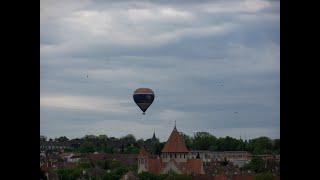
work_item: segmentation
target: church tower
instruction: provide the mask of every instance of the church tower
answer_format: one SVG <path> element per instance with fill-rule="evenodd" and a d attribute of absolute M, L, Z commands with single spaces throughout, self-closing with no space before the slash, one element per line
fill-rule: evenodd
<path fill-rule="evenodd" d="M 174 160 L 179 163 L 182 162 L 187 162 L 188 156 L 188 150 L 185 145 L 185 144 L 178 131 L 175 124 L 174 128 L 167 142 L 162 150 L 162 161 L 164 162 L 168 162 L 172 160 Z"/>

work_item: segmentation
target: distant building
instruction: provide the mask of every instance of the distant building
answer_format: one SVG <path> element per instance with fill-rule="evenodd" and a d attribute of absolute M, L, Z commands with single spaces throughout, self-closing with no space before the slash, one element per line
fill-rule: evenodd
<path fill-rule="evenodd" d="M 57 142 L 51 141 L 48 141 L 44 142 L 40 142 L 40 151 L 50 150 L 54 150 L 54 149 L 58 150 L 62 150 L 67 148 L 71 148 L 70 143 L 68 142 Z"/>
<path fill-rule="evenodd" d="M 224 150 L 223 155 L 226 159 L 231 161 L 238 160 L 247 160 L 251 159 L 251 154 L 246 151 L 225 151 Z"/>
<path fill-rule="evenodd" d="M 278 154 L 276 155 L 252 155 L 252 157 L 260 157 L 264 160 L 273 160 L 280 161 L 280 155 Z"/>
<path fill-rule="evenodd" d="M 199 153 L 200 159 L 201 159 L 205 162 L 211 162 L 214 157 L 214 154 L 212 152 L 205 150 L 201 150 L 203 151 L 188 151 L 188 158 L 191 159 L 196 159 L 196 158 Z"/>
<path fill-rule="evenodd" d="M 183 140 L 180 135 L 175 126 L 167 142 L 161 152 L 161 155 L 155 156 L 150 155 L 147 151 L 144 146 L 142 146 L 138 155 L 138 173 L 145 171 L 158 174 L 165 173 L 172 171 L 179 174 L 204 174 L 203 165 L 203 160 L 199 158 L 192 159 L 188 157 L 188 151 Z"/>
<path fill-rule="evenodd" d="M 75 152 L 64 152 L 60 154 L 60 158 L 61 157 L 67 162 L 78 162 L 80 159 L 80 155 L 82 154 Z"/>
<path fill-rule="evenodd" d="M 196 150 L 194 151 L 189 151 L 188 153 L 188 157 L 191 159 L 195 159 L 198 153 L 200 157 L 204 162 L 220 161 L 222 161 L 225 159 L 241 166 L 251 160 L 251 155 L 249 152 L 245 151 L 229 151 L 215 152 L 200 150 Z"/>

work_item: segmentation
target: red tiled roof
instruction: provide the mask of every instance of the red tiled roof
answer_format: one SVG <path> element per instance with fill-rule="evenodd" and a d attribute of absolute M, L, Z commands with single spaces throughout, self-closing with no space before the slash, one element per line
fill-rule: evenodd
<path fill-rule="evenodd" d="M 87 156 L 89 160 L 94 161 L 112 160 L 114 159 L 120 161 L 125 164 L 128 165 L 132 165 L 137 164 L 137 155 L 135 154 L 129 154 L 107 153 L 102 153 L 98 154 L 88 154 Z"/>
<path fill-rule="evenodd" d="M 162 163 L 160 159 L 148 159 L 148 166 L 149 172 L 156 173 L 156 174 L 160 174 L 162 171 Z"/>
<path fill-rule="evenodd" d="M 217 180 L 228 180 L 228 176 L 225 174 L 219 174 L 217 175 L 216 175 L 214 179 Z"/>
<path fill-rule="evenodd" d="M 175 152 L 180 152 L 187 153 L 188 151 L 188 149 L 186 147 L 184 142 L 176 128 L 177 127 L 175 127 L 170 136 L 167 142 L 162 150 L 162 153 Z"/>
<path fill-rule="evenodd" d="M 138 157 L 143 156 L 148 156 L 148 153 L 144 147 L 145 146 L 141 146 L 140 151 L 138 155 Z"/>
<path fill-rule="evenodd" d="M 186 174 L 200 174 L 204 173 L 202 171 L 203 163 L 202 159 L 188 159 L 187 164 Z"/>

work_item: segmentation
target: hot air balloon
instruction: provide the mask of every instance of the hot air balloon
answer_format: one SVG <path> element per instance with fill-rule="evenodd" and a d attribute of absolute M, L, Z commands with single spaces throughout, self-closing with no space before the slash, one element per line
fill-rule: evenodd
<path fill-rule="evenodd" d="M 133 95 L 133 98 L 138 107 L 143 111 L 143 114 L 145 114 L 145 112 L 153 102 L 154 100 L 154 93 L 151 89 L 147 88 L 139 88 L 136 90 L 135 91 Z"/>

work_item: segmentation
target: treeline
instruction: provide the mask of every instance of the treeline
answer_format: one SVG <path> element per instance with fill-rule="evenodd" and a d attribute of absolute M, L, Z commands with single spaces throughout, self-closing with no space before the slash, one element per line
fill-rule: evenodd
<path fill-rule="evenodd" d="M 229 136 L 223 137 L 218 138 L 211 134 L 207 132 L 196 132 L 192 137 L 187 135 L 183 133 L 180 133 L 182 138 L 184 139 L 186 145 L 189 150 L 199 150 L 222 151 L 247 151 L 253 154 L 280 154 L 280 139 L 271 139 L 267 137 L 262 137 L 246 140 L 233 138 Z"/>
<path fill-rule="evenodd" d="M 160 142 L 159 139 L 136 139 L 134 135 L 129 134 L 118 138 L 113 137 L 109 137 L 106 135 L 101 135 L 97 136 L 93 135 L 87 135 L 81 138 L 69 139 L 64 136 L 57 138 L 48 140 L 46 136 L 40 136 L 40 143 L 50 142 L 55 143 L 68 143 L 72 147 L 69 149 L 65 149 L 65 151 L 71 150 L 80 152 L 85 153 L 99 152 L 114 153 L 138 153 L 141 146 L 143 145 L 153 154 L 160 154 L 162 149 L 166 142 Z M 246 140 L 233 138 L 229 136 L 223 137 L 218 138 L 211 134 L 207 132 L 198 132 L 191 136 L 184 134 L 182 131 L 180 134 L 186 145 L 189 150 L 199 150 L 222 151 L 247 151 L 253 154 L 280 154 L 280 139 L 271 139 L 267 137 L 262 137 Z"/>

